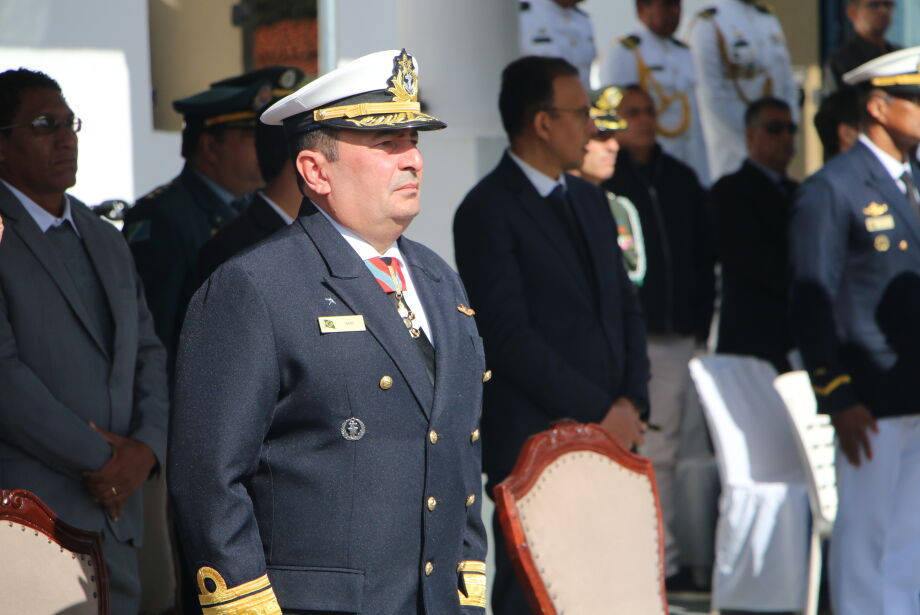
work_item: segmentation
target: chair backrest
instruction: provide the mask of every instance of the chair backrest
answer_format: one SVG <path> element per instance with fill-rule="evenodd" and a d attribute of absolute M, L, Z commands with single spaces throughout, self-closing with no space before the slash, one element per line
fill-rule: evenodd
<path fill-rule="evenodd" d="M 38 497 L 25 490 L 0 490 L 0 597 L 3 612 L 47 615 L 65 613 L 69 615 L 108 615 L 107 577 L 99 534 L 75 528 L 60 521 Z"/>
<path fill-rule="evenodd" d="M 787 407 L 789 420 L 795 429 L 797 446 L 801 460 L 805 469 L 811 507 L 816 519 L 823 524 L 822 533 L 828 534 L 836 516 L 837 502 L 835 463 L 835 432 L 828 415 L 817 413 L 817 405 L 809 377 L 805 371 L 794 371 L 779 376 L 775 381 L 775 387 L 783 399 Z"/>
<path fill-rule="evenodd" d="M 626 451 L 599 425 L 563 421 L 549 430 L 533 435 L 526 443 L 511 474 L 495 488 L 496 505 L 511 558 L 534 612 L 546 615 L 596 615 L 600 613 L 641 613 L 645 615 L 668 614 L 664 583 L 664 549 L 658 496 L 651 461 Z"/>
<path fill-rule="evenodd" d="M 695 358 L 690 361 L 690 372 L 701 399 L 713 442 L 721 479 L 725 485 L 745 485 L 760 482 L 793 482 L 804 483 L 804 473 L 799 462 L 793 433 L 786 418 L 785 404 L 773 386 L 773 382 L 777 375 L 775 369 L 767 362 L 754 357 L 716 354 Z"/>

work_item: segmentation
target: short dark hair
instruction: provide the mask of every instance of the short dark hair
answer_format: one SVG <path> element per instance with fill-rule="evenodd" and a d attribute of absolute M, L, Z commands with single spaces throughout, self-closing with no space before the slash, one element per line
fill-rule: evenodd
<path fill-rule="evenodd" d="M 333 162 L 338 159 L 338 130 L 325 126 L 321 126 L 310 131 L 293 135 L 287 138 L 291 164 L 295 164 L 299 153 L 304 150 L 317 151 L 325 156 L 328 161 Z M 302 193 L 306 184 L 295 165 L 295 175 Z"/>
<path fill-rule="evenodd" d="M 756 100 L 749 104 L 744 115 L 744 124 L 746 128 L 752 128 L 759 119 L 761 112 L 767 109 L 772 109 L 792 112 L 788 103 L 778 98 L 770 96 L 766 96 Z"/>
<path fill-rule="evenodd" d="M 21 91 L 36 89 L 51 89 L 60 93 L 62 91 L 58 83 L 52 78 L 43 72 L 30 70 L 25 68 L 6 70 L 0 74 L 0 126 L 7 126 L 13 123 L 13 119 L 18 112 L 21 104 L 20 95 Z"/>
<path fill-rule="evenodd" d="M 255 133 L 255 145 L 257 160 L 261 175 L 266 183 L 274 180 L 281 172 L 285 165 L 289 163 L 289 158 L 287 144 L 283 128 L 279 126 L 257 122 Z"/>
<path fill-rule="evenodd" d="M 824 161 L 828 160 L 839 152 L 839 139 L 837 129 L 838 125 L 842 123 L 857 128 L 859 124 L 859 96 L 855 88 L 849 87 L 836 91 L 823 99 L 813 121 L 824 150 Z"/>
<path fill-rule="evenodd" d="M 502 123 L 509 140 L 513 140 L 520 135 L 526 125 L 530 122 L 537 111 L 553 104 L 553 82 L 557 77 L 568 76 L 578 76 L 578 71 L 574 66 L 562 58 L 550 57 L 527 56 L 514 61 L 506 66 L 502 73 L 501 88 L 499 98 L 499 107 Z"/>

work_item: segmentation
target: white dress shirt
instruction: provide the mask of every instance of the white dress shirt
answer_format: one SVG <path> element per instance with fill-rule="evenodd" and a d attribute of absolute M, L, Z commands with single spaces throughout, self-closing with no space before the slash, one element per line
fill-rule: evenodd
<path fill-rule="evenodd" d="M 551 178 L 527 163 L 509 149 L 507 151 L 511 159 L 520 167 L 522 171 L 541 197 L 547 198 L 554 189 L 560 184 L 566 190 L 565 175 L 563 172 L 558 179 Z"/>
<path fill-rule="evenodd" d="M 403 296 L 406 304 L 415 315 L 414 323 L 417 328 L 424 331 L 432 345 L 435 346 L 435 339 L 424 309 L 423 303 L 416 291 L 411 273 L 411 266 L 401 254 L 396 242 L 392 243 L 384 253 L 380 253 L 364 239 L 338 223 L 321 208 L 317 206 L 317 208 L 356 252 L 360 258 L 364 261 L 374 257 L 387 257 L 399 259 L 406 283 L 406 288 L 403 289 Z"/>
<path fill-rule="evenodd" d="M 51 226 L 58 227 L 65 221 L 69 221 L 76 234 L 79 238 L 80 233 L 73 218 L 70 200 L 66 194 L 64 196 L 64 203 L 63 212 L 61 217 L 55 217 L 19 190 L 4 180 L 0 180 L 13 194 L 20 202 L 44 234 Z"/>
<path fill-rule="evenodd" d="M 900 191 L 906 195 L 907 187 L 901 177 L 906 172 L 912 175 L 910 162 L 908 158 L 903 162 L 899 161 L 881 149 L 862 132 L 858 137 L 859 141 L 869 148 L 893 179 L 896 183 Z"/>

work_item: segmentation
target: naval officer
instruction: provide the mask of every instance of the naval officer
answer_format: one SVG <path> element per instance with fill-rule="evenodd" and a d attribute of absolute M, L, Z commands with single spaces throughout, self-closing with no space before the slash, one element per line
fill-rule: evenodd
<path fill-rule="evenodd" d="M 584 86 L 589 89 L 591 67 L 596 55 L 592 23 L 589 15 L 577 6 L 583 0 L 528 0 L 520 3 L 519 33 L 521 56 L 535 55 L 549 57 L 561 57 L 577 68 Z"/>
<path fill-rule="evenodd" d="M 419 131 L 445 128 L 445 123 L 420 111 L 416 62 L 404 50 L 373 53 L 323 76 L 272 106 L 262 116 L 262 122 L 283 125 L 305 199 L 299 220 L 219 267 L 191 300 L 182 333 L 168 471 L 181 539 L 198 586 L 204 615 L 295 612 L 454 615 L 484 613 L 486 535 L 481 520 L 479 415 L 482 383 L 490 378 L 471 307 L 458 277 L 435 253 L 402 235 L 418 211 L 423 161 L 417 145 Z"/>
<path fill-rule="evenodd" d="M 839 500 L 829 559 L 832 607 L 837 615 L 920 614 L 920 528 L 917 511 L 920 506 L 920 405 L 917 398 L 917 376 L 920 371 L 920 203 L 917 187 L 920 171 L 911 156 L 920 141 L 920 46 L 883 55 L 845 74 L 844 81 L 859 91 L 860 129 L 857 145 L 837 156 L 801 186 L 795 201 L 790 226 L 793 328 L 821 410 L 830 415 L 837 436 L 837 480 Z"/>
<path fill-rule="evenodd" d="M 673 36 L 680 22 L 681 12 L 681 0 L 636 0 L 637 15 L 641 24 L 637 29 L 610 47 L 602 71 L 602 82 L 622 86 L 637 84 L 653 98 L 657 117 L 657 141 L 665 152 L 692 168 L 703 185 L 708 185 L 710 180 L 706 148 L 697 108 L 696 93 L 696 79 L 692 56 L 688 47 Z"/>
<path fill-rule="evenodd" d="M 749 103 L 769 95 L 785 101 L 793 112 L 793 121 L 798 122 L 798 88 L 794 79 L 784 35 L 779 21 L 770 9 L 755 0 L 721 0 L 699 14 L 692 28 L 690 42 L 697 78 L 697 98 L 705 140 L 708 145 L 708 158 L 712 182 L 738 169 L 747 155 L 744 115 Z"/>

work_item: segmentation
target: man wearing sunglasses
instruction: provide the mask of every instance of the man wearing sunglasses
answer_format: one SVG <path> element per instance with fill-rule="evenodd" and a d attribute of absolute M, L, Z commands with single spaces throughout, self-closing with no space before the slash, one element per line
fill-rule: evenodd
<path fill-rule="evenodd" d="M 77 181 L 77 134 L 82 124 L 64 100 L 58 84 L 45 74 L 23 69 L 0 72 L 0 212 L 6 228 L 0 247 L 0 486 L 34 491 L 66 523 L 101 533 L 110 587 L 110 612 L 136 614 L 141 604 L 136 551 L 143 535 L 141 486 L 165 461 L 167 410 L 165 352 L 155 334 L 141 284 L 133 268 L 129 249 L 117 231 L 65 192 Z"/>
<path fill-rule="evenodd" d="M 845 74 L 844 81 L 859 91 L 860 134 L 856 146 L 837 156 L 803 184 L 795 200 L 790 225 L 790 257 L 792 268 L 792 320 L 796 338 L 816 395 L 819 411 L 830 415 L 837 437 L 836 467 L 839 502 L 831 543 L 829 566 L 832 607 L 836 615 L 879 614 L 914 614 L 920 613 L 920 524 L 920 405 L 917 392 L 920 359 L 920 196 L 917 191 L 920 170 L 911 158 L 920 140 L 920 46 L 883 55 Z"/>
<path fill-rule="evenodd" d="M 885 35 L 891 23 L 896 4 L 895 0 L 847 0 L 846 14 L 853 26 L 854 36 L 829 56 L 825 67 L 824 88 L 827 93 L 843 88 L 848 87 L 842 80 L 844 73 L 886 53 L 900 49 L 900 47 L 886 39 Z"/>
<path fill-rule="evenodd" d="M 793 344 L 787 311 L 787 222 L 789 209 L 797 184 L 787 177 L 787 169 L 795 152 L 794 140 L 797 127 L 786 102 L 773 98 L 764 98 L 751 104 L 744 115 L 748 156 L 739 170 L 719 180 L 712 189 L 711 199 L 716 225 L 722 272 L 722 299 L 717 352 L 750 355 L 770 361 L 780 373 L 789 369 L 787 355 Z"/>

